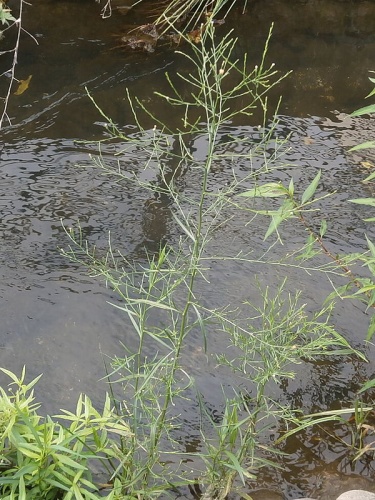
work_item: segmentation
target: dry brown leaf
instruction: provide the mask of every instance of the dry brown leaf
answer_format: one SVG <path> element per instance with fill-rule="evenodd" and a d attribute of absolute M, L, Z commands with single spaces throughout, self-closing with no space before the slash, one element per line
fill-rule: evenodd
<path fill-rule="evenodd" d="M 313 139 L 309 136 L 303 138 L 303 141 L 305 145 L 311 145 L 315 143 L 315 140 Z"/>
<path fill-rule="evenodd" d="M 375 168 L 375 166 L 372 162 L 368 161 L 362 161 L 364 162 L 360 162 L 361 167 L 368 169 L 372 169 Z"/>
<path fill-rule="evenodd" d="M 32 79 L 32 75 L 28 75 L 30 76 L 25 80 L 19 80 L 19 84 L 17 89 L 14 93 L 14 95 L 20 95 L 24 93 L 28 88 L 31 80 Z"/>
<path fill-rule="evenodd" d="M 199 28 L 197 29 L 192 31 L 188 33 L 188 38 L 196 44 L 200 42 L 201 40 L 202 33 L 201 28 Z"/>

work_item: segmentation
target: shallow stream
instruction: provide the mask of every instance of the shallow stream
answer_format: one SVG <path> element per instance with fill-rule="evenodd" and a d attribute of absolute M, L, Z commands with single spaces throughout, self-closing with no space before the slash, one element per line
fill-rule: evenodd
<path fill-rule="evenodd" d="M 91 169 L 77 168 L 77 164 L 89 165 L 96 146 L 85 142 L 103 138 L 103 120 L 87 96 L 86 87 L 112 120 L 129 129 L 133 121 L 126 99 L 126 88 L 173 125 L 175 118 L 160 101 L 153 99 L 153 91 L 166 91 L 165 72 L 185 71 L 182 60 L 167 43 L 151 54 L 119 47 L 119 34 L 141 20 L 143 13 L 125 15 L 116 10 L 108 20 L 101 19 L 99 5 L 92 0 L 76 1 L 39 0 L 25 10 L 25 28 L 37 38 L 38 45 L 27 35 L 22 36 L 17 76 L 23 80 L 32 75 L 29 88 L 21 95 L 11 97 L 9 113 L 13 124 L 1 130 L 0 157 L 1 252 L 0 315 L 0 365 L 17 373 L 26 365 L 29 378 L 44 373 L 36 392 L 46 412 L 55 413 L 61 408 L 73 408 L 79 393 L 84 391 L 100 406 L 105 388 L 102 355 L 121 355 L 120 341 L 131 347 L 134 340 L 120 313 L 106 302 L 116 300 L 106 287 L 60 255 L 59 248 L 68 246 L 61 220 L 68 226 L 80 220 L 86 238 L 105 249 L 109 232 L 125 254 L 141 261 L 145 248 L 155 248 L 161 240 L 170 238 L 168 217 L 150 208 L 149 200 L 132 189 L 126 190 Z M 256 65 L 271 23 L 275 23 L 268 59 L 282 71 L 293 70 L 293 74 L 277 89 L 283 96 L 277 133 L 284 138 L 290 135 L 290 151 L 286 160 L 292 164 L 295 181 L 307 185 L 322 168 L 322 193 L 335 193 L 320 207 L 329 225 L 329 243 L 334 254 L 366 249 L 364 234 L 374 235 L 373 227 L 362 222 L 369 210 L 348 203 L 347 199 L 373 195 L 373 186 L 360 183 L 368 174 L 362 162 L 372 162 L 372 155 L 348 153 L 349 146 L 374 137 L 375 126 L 370 118 L 352 119 L 347 114 L 364 105 L 364 98 L 371 89 L 368 71 L 374 69 L 375 37 L 375 2 L 367 1 L 312 0 L 308 1 L 270 0 L 266 2 L 248 2 L 247 12 L 234 11 L 221 29 L 233 28 L 238 40 L 238 57 L 247 52 Z M 336 328 L 356 347 L 363 348 L 370 360 L 369 364 L 334 361 L 300 368 L 294 381 L 277 389 L 289 403 L 301 405 L 307 412 L 349 404 L 360 384 L 375 373 L 372 348 L 364 343 L 369 317 L 360 303 L 339 303 L 335 315 Z M 343 450 L 317 434 L 306 434 L 289 442 L 286 470 L 262 472 L 256 487 L 268 489 L 260 498 L 271 499 L 271 489 L 288 498 L 319 495 L 327 486 L 350 476 L 374 479 L 373 462 L 359 463 L 353 470 L 345 461 Z M 246 274 L 238 266 L 218 263 L 209 270 L 213 286 L 207 290 L 207 301 L 220 304 L 223 289 L 230 300 L 249 299 L 254 291 L 252 269 Z M 220 412 L 221 384 L 213 363 L 204 364 L 199 338 L 192 340 L 189 370 L 210 398 L 209 404 Z M 300 288 L 313 311 L 330 291 L 329 283 L 318 276 L 288 273 L 290 288 Z M 224 226 L 216 243 L 221 250 L 246 243 L 260 245 L 266 226 L 257 233 L 242 231 L 240 221 Z M 186 446 L 194 446 L 197 416 L 188 408 L 184 417 Z M 257 124 L 244 122 L 228 125 L 227 134 L 252 134 Z M 282 271 L 259 270 L 263 280 L 272 286 L 284 278 Z M 301 232 L 292 226 L 287 239 L 292 246 L 301 244 Z M 218 165 L 213 182 L 225 182 L 225 167 Z M 218 352 L 226 350 L 226 343 L 217 338 L 211 348 Z M 230 375 L 226 375 L 225 384 L 231 386 Z"/>

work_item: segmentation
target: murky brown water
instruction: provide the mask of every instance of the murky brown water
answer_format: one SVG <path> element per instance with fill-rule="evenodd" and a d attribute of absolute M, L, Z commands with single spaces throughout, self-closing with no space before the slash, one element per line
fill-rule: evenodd
<path fill-rule="evenodd" d="M 155 213 L 146 196 L 134 188 L 109 185 L 109 181 L 90 169 L 77 168 L 76 163 L 87 164 L 92 145 L 75 142 L 103 137 L 102 120 L 85 93 L 86 86 L 109 116 L 124 127 L 133 123 L 124 95 L 126 87 L 173 124 L 166 107 L 152 97 L 153 90 L 166 90 L 164 74 L 183 70 L 181 58 L 165 45 L 152 55 L 116 50 L 116 35 L 130 19 L 115 12 L 109 20 L 101 20 L 98 5 L 91 1 L 71 2 L 39 0 L 37 5 L 27 8 L 26 28 L 38 38 L 39 46 L 24 36 L 18 68 L 19 79 L 33 75 L 30 87 L 24 94 L 12 98 L 9 111 L 14 126 L 1 130 L 0 176 L 1 236 L 0 365 L 18 372 L 26 364 L 30 377 L 45 373 L 36 392 L 48 412 L 73 406 L 80 391 L 88 393 L 99 406 L 105 385 L 96 381 L 105 374 L 100 353 L 121 355 L 120 341 L 131 347 L 134 338 L 119 312 L 105 302 L 116 300 L 103 285 L 60 256 L 58 248 L 68 245 L 60 220 L 68 224 L 80 219 L 86 238 L 105 249 L 109 232 L 123 252 L 141 261 L 145 246 L 152 250 L 161 239 L 174 239 L 167 213 Z M 293 166 L 295 180 L 307 184 L 321 167 L 323 171 L 322 192 L 337 192 L 322 207 L 330 228 L 329 235 L 332 252 L 353 251 L 364 248 L 364 231 L 370 236 L 374 229 L 361 221 L 367 210 L 348 204 L 345 200 L 373 193 L 359 182 L 366 174 L 360 167 L 361 157 L 347 154 L 347 147 L 374 131 L 370 120 L 348 118 L 345 114 L 361 106 L 370 88 L 367 78 L 369 70 L 373 69 L 375 8 L 374 2 L 309 1 L 297 2 L 275 0 L 250 4 L 246 16 L 235 11 L 223 28 L 234 27 L 240 56 L 245 50 L 256 63 L 271 21 L 276 22 L 269 57 L 281 69 L 295 72 L 279 89 L 284 97 L 277 133 L 283 138 L 290 134 L 291 149 L 286 158 Z M 281 492 L 287 498 L 317 494 L 328 470 L 332 474 L 373 476 L 372 465 L 352 471 L 333 444 L 306 433 L 288 444 L 289 457 L 284 471 L 261 473 L 257 486 Z M 300 367 L 296 379 L 285 387 L 275 387 L 275 397 L 289 404 L 303 406 L 306 412 L 336 407 L 352 399 L 361 382 L 375 373 L 375 364 L 337 362 Z M 253 277 L 255 271 L 271 286 L 285 277 L 282 270 L 262 269 L 217 263 L 210 271 L 211 286 L 206 290 L 207 301 L 220 305 L 224 289 L 228 300 L 249 299 L 255 292 Z M 211 407 L 220 412 L 221 384 L 231 385 L 232 380 L 226 371 L 222 378 L 212 363 L 204 364 L 198 337 L 192 340 L 189 368 Z M 339 303 L 334 318 L 337 327 L 355 346 L 363 346 L 371 359 L 371 349 L 362 345 L 369 317 L 359 304 Z M 243 229 L 243 221 L 234 221 L 223 227 L 215 244 L 223 252 L 227 248 L 253 246 L 261 248 L 264 228 Z M 309 276 L 288 270 L 290 288 L 301 288 L 312 311 L 330 291 L 329 284 L 315 275 Z M 184 410 L 186 446 L 199 437 L 199 420 L 192 407 Z M 224 134 L 256 134 L 256 124 L 241 122 L 222 130 Z M 300 228 L 290 227 L 288 237 L 291 247 L 302 242 Z M 225 182 L 228 175 L 223 164 L 215 172 L 212 184 Z M 209 348 L 219 353 L 226 348 L 226 341 L 216 337 Z M 197 186 L 193 175 L 184 180 L 191 190 Z M 245 162 L 236 166 L 238 175 L 249 166 Z M 198 138 L 192 146 L 199 152 L 202 139 Z M 140 158 L 134 155 L 134 165 Z"/>

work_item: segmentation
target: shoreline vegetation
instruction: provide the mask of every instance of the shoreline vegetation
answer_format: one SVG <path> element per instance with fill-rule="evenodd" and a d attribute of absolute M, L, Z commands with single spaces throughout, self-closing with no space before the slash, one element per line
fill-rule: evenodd
<path fill-rule="evenodd" d="M 178 51 L 190 64 L 190 72 L 167 75 L 169 94 L 157 93 L 181 119 L 174 130 L 127 91 L 127 104 L 137 130 L 128 135 L 96 104 L 94 95 L 86 91 L 105 126 L 105 137 L 91 158 L 95 172 L 106 177 L 110 189 L 112 182 L 134 186 L 160 202 L 170 211 L 173 237 L 153 252 L 147 252 L 143 262 L 130 261 L 109 241 L 108 252 L 101 256 L 88 240 L 78 222 L 74 228 L 64 227 L 68 244 L 60 253 L 105 283 L 119 298 L 113 305 L 124 314 L 124 323 L 137 340 L 137 347 L 130 351 L 126 346 L 102 368 L 110 388 L 100 412 L 95 409 L 87 396 L 80 396 L 74 412 L 62 411 L 61 415 L 42 417 L 32 391 L 40 378 L 27 382 L 25 368 L 20 376 L 2 368 L 11 381 L 10 390 L 0 388 L 1 461 L 0 496 L 4 500 L 143 499 L 177 495 L 185 488 L 203 500 L 223 500 L 235 494 L 249 500 L 260 469 L 282 466 L 288 438 L 313 426 L 349 426 L 352 442 L 345 444 L 350 462 L 373 454 L 371 416 L 374 408 L 369 393 L 375 386 L 375 380 L 365 381 L 352 407 L 304 414 L 303 407 L 292 407 L 276 399 L 271 388 L 294 378 L 298 368 L 335 360 L 367 362 L 362 350 L 353 347 L 334 325 L 335 302 L 339 300 L 361 300 L 370 317 L 367 340 L 371 342 L 375 329 L 372 311 L 375 303 L 375 247 L 368 237 L 366 252 L 340 256 L 332 254 L 325 238 L 330 226 L 323 218 L 317 230 L 308 219 L 327 195 L 319 192 L 322 171 L 317 171 L 307 185 L 297 185 L 283 155 L 289 139 L 279 139 L 275 133 L 281 101 L 272 109 L 267 95 L 286 77 L 266 58 L 273 28 L 265 41 L 264 53 L 256 65 L 249 65 L 246 55 L 240 60 L 234 56 L 237 41 L 233 32 L 218 36 L 216 19 L 236 2 L 211 2 L 171 2 L 159 19 L 159 27 L 178 30 L 182 5 L 204 9 L 205 23 L 193 37 L 191 31 L 179 32 L 185 49 Z M 190 337 L 199 338 L 202 352 L 212 356 L 220 373 L 230 370 L 238 382 L 228 394 L 223 377 L 223 394 L 219 418 L 213 418 L 183 359 L 189 356 Z M 213 306 L 203 292 L 212 262 L 236 262 L 258 290 L 257 301 Z M 314 312 L 308 312 L 302 291 L 289 289 L 287 277 L 275 284 L 255 278 L 259 266 L 323 275 L 333 287 Z M 213 253 L 212 242 L 235 217 L 243 221 L 243 227 L 264 228 L 264 249 L 246 247 L 235 253 Z M 193 406 L 198 414 L 200 441 L 195 450 L 187 452 L 178 437 L 182 429 L 181 411 L 186 404 Z M 276 260 L 272 249 L 288 242 L 285 224 L 297 224 L 305 240 L 301 247 Z M 251 119 L 255 114 L 262 116 L 262 124 L 249 136 L 222 135 L 222 130 L 236 119 Z M 225 162 L 231 178 L 213 188 L 211 180 L 217 162 Z M 128 151 L 140 150 L 145 161 L 129 169 L 125 160 Z M 3 25 L 22 24 L 2 3 Z M 221 335 L 229 346 L 225 352 L 214 352 L 215 337 Z M 107 142 L 116 146 L 115 161 L 109 161 L 102 149 Z M 204 139 L 204 153 L 195 154 L 194 138 Z M 241 160 L 251 166 L 240 176 L 234 165 Z M 199 188 L 193 191 L 181 188 L 181 179 Z M 374 206 L 373 199 L 355 199 L 354 203 Z M 143 125 L 144 116 L 155 124 L 152 130 Z M 363 275 L 356 275 L 352 269 L 361 263 Z M 368 106 L 356 113 L 374 112 Z M 1 124 L 8 119 L 5 105 Z M 17 60 L 18 41 L 12 54 Z M 11 78 L 15 79 L 15 62 Z"/>

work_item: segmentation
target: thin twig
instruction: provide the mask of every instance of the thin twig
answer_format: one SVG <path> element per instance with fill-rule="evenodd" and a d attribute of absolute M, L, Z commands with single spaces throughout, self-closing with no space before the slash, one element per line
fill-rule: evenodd
<path fill-rule="evenodd" d="M 26 33 L 38 44 L 37 40 L 27 31 L 22 27 L 22 23 L 23 7 L 25 0 L 20 0 L 19 15 L 17 19 L 6 29 L 12 28 L 13 26 L 17 26 L 17 34 L 15 46 L 9 50 L 0 52 L 0 56 L 9 53 L 13 53 L 13 58 L 11 68 L 0 75 L 0 77 L 10 73 L 10 80 L 7 91 L 6 96 L 3 98 L 4 102 L 3 108 L 0 119 L 0 130 L 2 129 L 4 121 L 7 120 L 10 126 L 12 125 L 11 120 L 7 112 L 9 102 L 11 93 L 12 86 L 14 81 L 18 81 L 15 75 L 16 66 L 18 62 L 18 56 L 20 44 L 20 37 L 22 31 Z"/>

